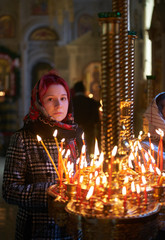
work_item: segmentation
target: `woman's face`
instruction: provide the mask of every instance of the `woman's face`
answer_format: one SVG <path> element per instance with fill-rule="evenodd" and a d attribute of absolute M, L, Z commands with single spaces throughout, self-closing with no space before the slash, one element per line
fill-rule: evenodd
<path fill-rule="evenodd" d="M 49 86 L 45 94 L 42 99 L 42 103 L 48 114 L 56 120 L 58 121 L 62 121 L 66 116 L 68 111 L 68 106 L 69 104 L 66 90 L 65 89 L 62 85 L 58 84 L 53 84 Z"/>

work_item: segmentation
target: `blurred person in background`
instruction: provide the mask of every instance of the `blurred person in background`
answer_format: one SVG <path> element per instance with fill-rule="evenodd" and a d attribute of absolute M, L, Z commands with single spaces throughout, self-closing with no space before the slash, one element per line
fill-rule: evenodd
<path fill-rule="evenodd" d="M 74 115 L 75 121 L 84 132 L 87 146 L 87 149 L 89 154 L 93 154 L 94 152 L 95 139 L 96 137 L 100 146 L 100 116 L 99 111 L 100 103 L 92 98 L 89 98 L 86 94 L 86 89 L 83 83 L 83 81 L 76 82 L 73 88 L 74 93 L 73 97 L 73 101 Z"/>

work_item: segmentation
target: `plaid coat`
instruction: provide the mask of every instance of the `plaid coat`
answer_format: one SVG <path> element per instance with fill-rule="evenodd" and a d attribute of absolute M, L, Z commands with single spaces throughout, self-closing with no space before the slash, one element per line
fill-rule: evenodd
<path fill-rule="evenodd" d="M 57 166 L 58 153 L 53 136 L 54 129 L 38 121 L 33 127 L 33 123 L 30 128 L 24 128 L 18 131 L 12 136 L 6 157 L 3 181 L 3 197 L 8 203 L 18 205 L 18 211 L 16 225 L 16 240 L 37 239 L 54 239 L 58 240 L 65 239 L 72 239 L 66 232 L 64 228 L 60 228 L 55 224 L 53 219 L 48 216 L 48 203 L 47 188 L 53 184 L 55 184 L 55 179 L 57 178 L 55 170 L 42 145 L 37 141 L 36 134 L 40 135 L 44 143 L 55 162 L 56 166 Z M 69 132 L 69 137 L 61 131 L 61 139 L 66 137 L 66 141 L 70 146 L 74 145 L 76 134 Z"/>

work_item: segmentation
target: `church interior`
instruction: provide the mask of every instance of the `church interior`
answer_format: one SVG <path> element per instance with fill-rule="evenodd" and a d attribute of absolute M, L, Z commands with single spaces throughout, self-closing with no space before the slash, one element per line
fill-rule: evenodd
<path fill-rule="evenodd" d="M 28 112 L 30 104 L 31 90 L 42 75 L 52 69 L 56 69 L 59 74 L 66 80 L 71 90 L 76 82 L 83 81 L 87 91 L 96 101 L 103 102 L 103 128 L 101 145 L 108 163 L 112 162 L 113 154 L 109 156 L 109 151 L 113 152 L 114 145 L 120 145 L 121 156 L 126 153 L 121 141 L 124 135 L 126 139 L 138 138 L 141 131 L 147 133 L 148 127 L 143 115 L 155 96 L 165 90 L 165 53 L 165 40 L 164 36 L 165 26 L 164 12 L 165 8 L 165 0 L 63 0 L 59 1 L 53 0 L 7 0 L 0 2 L 0 175 L 0 185 L 2 185 L 3 170 L 5 161 L 5 156 L 11 135 L 23 125 L 23 118 Z M 96 233 L 95 238 L 91 238 L 94 231 L 89 228 L 89 233 L 85 232 L 83 239 L 101 239 L 100 230 L 105 240 L 116 239 L 140 239 L 162 240 L 165 236 L 165 205 L 164 182 L 161 186 L 163 192 L 155 194 L 157 203 L 152 209 L 153 197 L 149 191 L 147 201 L 145 193 L 144 215 L 138 207 L 132 220 L 129 214 L 132 210 L 127 200 L 127 214 L 123 218 L 128 220 L 129 224 L 120 220 L 117 224 L 110 222 L 112 230 L 105 231 L 100 227 Z M 1 240 L 14 240 L 15 219 L 17 210 L 15 206 L 6 204 L 0 194 L 0 232 Z M 109 220 L 110 211 L 109 206 L 121 216 L 120 206 L 111 203 L 113 207 L 106 202 L 102 215 Z M 139 231 L 139 238 L 134 238 L 127 233 L 132 229 L 130 222 L 139 219 L 139 215 L 143 216 L 143 222 L 132 222 L 132 226 L 136 226 Z M 84 215 L 77 210 L 77 205 L 72 206 L 70 202 L 67 210 L 71 216 Z M 115 181 L 115 174 L 119 174 L 117 159 L 113 166 L 115 171 L 111 181 Z M 161 177 L 165 180 L 165 164 L 162 162 Z M 111 120 L 106 115 L 108 110 L 104 108 L 107 104 L 112 113 Z M 118 131 L 119 125 L 126 123 L 126 129 Z M 158 214 L 161 222 L 161 227 L 156 225 Z M 86 215 L 90 217 L 93 213 L 90 208 Z M 99 206 L 94 215 L 100 214 Z M 113 108 L 108 99 L 107 95 L 114 104 Z M 122 238 L 117 236 L 115 231 L 121 234 Z M 124 212 L 126 207 L 126 200 L 124 200 Z M 106 23 L 109 27 L 109 32 L 105 27 Z M 109 133 L 112 141 L 108 141 Z M 110 121 L 112 127 L 107 127 Z M 157 211 L 157 205 L 161 207 Z M 128 228 L 126 232 L 123 228 Z M 93 227 L 97 228 L 97 224 Z"/>

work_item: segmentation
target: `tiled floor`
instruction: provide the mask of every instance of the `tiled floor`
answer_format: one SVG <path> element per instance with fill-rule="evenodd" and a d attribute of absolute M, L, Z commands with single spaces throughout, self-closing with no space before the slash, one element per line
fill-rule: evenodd
<path fill-rule="evenodd" d="M 3 172 L 5 160 L 5 158 L 1 157 L 0 158 L 0 240 L 14 240 L 15 225 L 15 221 L 16 217 L 17 207 L 10 205 L 6 203 L 5 202 L 2 197 L 2 182 Z"/>

